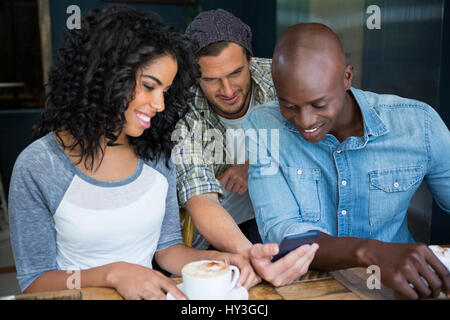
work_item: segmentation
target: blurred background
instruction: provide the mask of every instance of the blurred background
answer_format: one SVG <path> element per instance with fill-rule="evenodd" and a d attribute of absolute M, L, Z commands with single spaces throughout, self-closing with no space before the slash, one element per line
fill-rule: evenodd
<path fill-rule="evenodd" d="M 82 16 L 92 9 L 119 3 L 124 3 L 142 10 L 150 10 L 159 14 L 165 22 L 183 31 L 196 15 L 203 11 L 220 8 L 230 11 L 250 26 L 253 33 L 253 51 L 255 56 L 271 58 L 276 39 L 288 26 L 301 22 L 321 22 L 332 28 L 338 35 L 343 43 L 348 61 L 355 66 L 354 86 L 366 90 L 382 93 L 390 93 L 427 102 L 436 109 L 450 128 L 450 14 L 449 1 L 445 0 L 148 0 L 123 1 L 89 0 L 0 0 L 0 261 L 0 295 L 13 293 L 17 288 L 14 275 L 14 263 L 10 252 L 7 209 L 7 200 L 11 171 L 18 154 L 29 144 L 32 125 L 36 122 L 44 105 L 44 86 L 49 68 L 67 29 L 67 21 L 74 12 L 67 12 L 68 7 L 75 5 L 79 7 Z M 412 200 L 408 213 L 409 227 L 417 241 L 435 244 L 450 243 L 450 216 L 440 209 L 432 199 L 426 186 L 422 185 Z M 369 9 L 376 5 L 380 12 Z"/>

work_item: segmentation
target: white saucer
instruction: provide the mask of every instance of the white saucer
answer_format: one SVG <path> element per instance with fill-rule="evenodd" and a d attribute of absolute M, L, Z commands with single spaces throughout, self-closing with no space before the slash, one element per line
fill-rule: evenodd
<path fill-rule="evenodd" d="M 236 287 L 231 290 L 228 293 L 224 298 L 219 300 L 248 300 L 249 294 L 248 296 L 248 291 L 243 287 Z M 168 301 L 169 300 L 176 300 L 174 296 L 170 293 L 167 293 L 166 297 Z M 177 285 L 178 290 L 179 288 L 185 294 L 184 290 L 183 283 L 181 283 Z"/>

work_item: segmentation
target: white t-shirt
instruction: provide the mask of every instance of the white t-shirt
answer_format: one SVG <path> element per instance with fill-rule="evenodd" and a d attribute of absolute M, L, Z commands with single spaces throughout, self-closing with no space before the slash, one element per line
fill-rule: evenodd
<path fill-rule="evenodd" d="M 156 252 L 182 242 L 176 188 L 176 177 L 174 167 L 166 168 L 164 158 L 157 161 L 147 161 L 139 159 L 136 171 L 128 178 L 118 181 L 109 182 L 97 180 L 81 172 L 70 160 L 56 141 L 51 132 L 26 148 L 17 159 L 12 175 L 9 197 L 9 206 L 12 247 L 16 265 L 18 282 L 23 292 L 39 275 L 51 270 L 86 269 L 120 261 L 132 263 L 152 268 L 152 258 Z"/>
<path fill-rule="evenodd" d="M 250 110 L 255 107 L 253 96 L 255 95 L 252 93 L 248 109 L 245 115 L 237 119 L 227 119 L 218 115 L 218 117 L 226 129 L 226 142 L 227 164 L 232 161 L 232 165 L 244 164 L 248 159 L 248 153 L 245 147 L 246 140 L 245 133 L 242 128 L 242 124 Z M 231 191 L 224 190 L 224 198 L 221 204 L 230 214 L 236 222 L 238 224 L 240 224 L 254 218 L 254 212 L 248 191 L 241 195 Z"/>

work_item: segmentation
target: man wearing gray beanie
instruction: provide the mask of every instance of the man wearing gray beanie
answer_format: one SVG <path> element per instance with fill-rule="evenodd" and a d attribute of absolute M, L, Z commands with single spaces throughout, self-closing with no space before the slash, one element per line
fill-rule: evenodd
<path fill-rule="evenodd" d="M 241 128 L 241 124 L 249 111 L 259 105 L 276 99 L 271 73 L 271 59 L 253 57 L 251 42 L 252 35 L 250 27 L 230 13 L 222 9 L 217 9 L 200 13 L 186 29 L 186 34 L 196 45 L 197 60 L 201 73 L 198 83 L 190 90 L 195 94 L 186 117 L 178 123 L 175 131 L 178 136 L 178 145 L 174 148 L 172 158 L 177 166 L 177 186 L 180 205 L 187 209 L 196 227 L 192 246 L 199 249 L 207 249 L 210 243 L 214 248 L 224 251 L 238 253 L 248 258 L 253 244 L 261 242 L 254 217 L 253 209 L 247 188 L 249 162 L 245 150 L 245 137 Z M 255 274 L 251 286 L 261 280 Z M 213 148 L 214 152 L 213 162 L 208 155 Z M 223 139 L 223 143 L 217 142 Z"/>

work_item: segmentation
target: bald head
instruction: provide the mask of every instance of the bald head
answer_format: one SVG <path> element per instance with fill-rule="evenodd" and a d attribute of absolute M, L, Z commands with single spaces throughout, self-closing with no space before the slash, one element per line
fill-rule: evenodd
<path fill-rule="evenodd" d="M 353 67 L 346 64 L 345 54 L 337 35 L 330 29 L 324 25 L 315 23 L 293 25 L 281 35 L 276 45 L 272 61 L 272 76 L 280 107 L 281 114 L 303 135 L 304 139 L 310 142 L 319 142 L 330 132 L 340 138 L 342 128 L 346 128 L 353 117 L 354 110 L 351 99 L 347 93 L 351 86 Z"/>
<path fill-rule="evenodd" d="M 336 73 L 343 74 L 346 64 L 345 54 L 339 39 L 335 33 L 325 25 L 316 23 L 301 23 L 290 27 L 281 35 L 275 47 L 272 64 L 272 74 L 275 82 L 279 82 L 281 78 L 292 78 L 288 81 L 292 81 L 293 76 L 300 76 L 301 83 L 308 82 L 320 79 L 323 81 L 325 76 L 336 76 Z M 293 70 L 298 71 L 296 75 L 293 74 Z"/>

